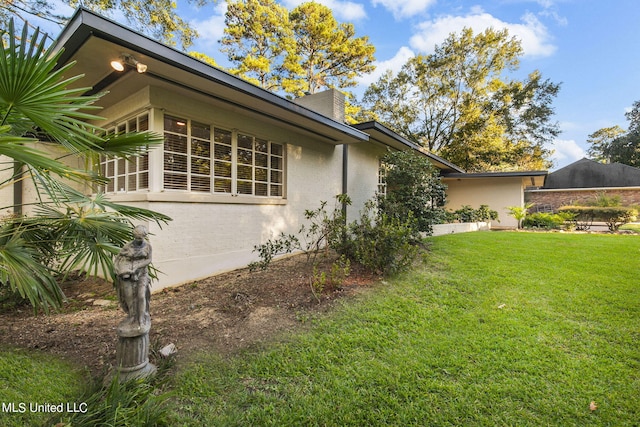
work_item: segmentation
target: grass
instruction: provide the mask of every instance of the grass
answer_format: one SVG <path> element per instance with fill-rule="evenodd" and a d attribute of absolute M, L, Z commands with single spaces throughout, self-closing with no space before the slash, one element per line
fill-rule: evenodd
<path fill-rule="evenodd" d="M 346 303 L 329 317 L 313 320 L 311 329 L 284 342 L 227 359 L 203 352 L 196 360 L 180 368 L 174 381 L 168 425 L 219 426 L 360 426 L 364 425 L 437 426 L 637 426 L 640 419 L 640 287 L 637 283 L 640 241 L 636 235 L 606 235 L 490 232 L 433 237 L 433 246 L 424 263 L 409 273 L 384 283 L 354 302 Z M 81 375 L 63 362 L 31 352 L 0 350 L 0 403 L 90 403 L 89 411 L 100 411 L 102 405 L 82 397 Z M 42 425 L 52 414 L 9 413 L 0 411 L 0 426 Z M 597 410 L 590 410 L 590 402 L 595 402 Z"/>
<path fill-rule="evenodd" d="M 635 233 L 640 233 L 640 223 L 630 223 L 628 224 L 623 225 L 618 229 L 623 230 L 631 231 Z"/>
<path fill-rule="evenodd" d="M 0 353 L 0 425 L 8 427 L 21 426 L 40 425 L 52 415 L 33 406 L 36 411 L 31 411 L 31 405 L 55 405 L 57 410 L 58 405 L 62 403 L 64 411 L 68 402 L 70 409 L 75 403 L 78 407 L 80 403 L 76 398 L 81 390 L 81 374 L 69 364 L 44 354 L 12 349 L 3 349 Z"/>
<path fill-rule="evenodd" d="M 385 425 L 494 426 L 498 425 L 633 426 L 640 420 L 640 348 L 640 290 L 636 265 L 640 244 L 636 236 L 578 235 L 551 233 L 476 233 L 436 237 L 425 266 L 394 280 L 354 304 L 345 305 L 337 314 L 318 322 L 310 332 L 268 349 L 228 360 L 205 354 L 196 362 L 183 369 L 177 379 L 174 425 L 268 425 L 318 425 L 337 426 Z M 599 407 L 592 412 L 591 401 Z"/>

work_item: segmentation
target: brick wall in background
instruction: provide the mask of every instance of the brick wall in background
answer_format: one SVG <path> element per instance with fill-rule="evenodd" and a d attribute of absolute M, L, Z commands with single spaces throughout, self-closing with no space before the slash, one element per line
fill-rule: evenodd
<path fill-rule="evenodd" d="M 622 206 L 640 206 L 640 187 L 630 187 L 626 188 L 607 188 L 544 190 L 525 190 L 525 203 L 535 203 L 533 211 L 540 210 L 556 210 L 562 206 L 592 202 L 597 198 L 599 194 L 603 193 L 608 197 L 619 197 Z"/>

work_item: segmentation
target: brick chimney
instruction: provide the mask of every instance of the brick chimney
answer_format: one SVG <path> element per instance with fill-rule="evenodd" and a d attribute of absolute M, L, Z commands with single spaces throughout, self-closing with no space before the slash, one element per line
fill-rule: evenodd
<path fill-rule="evenodd" d="M 341 123 L 345 123 L 345 95 L 341 92 L 335 89 L 331 89 L 326 91 L 304 96 L 300 98 L 295 99 L 295 103 L 307 108 Z"/>

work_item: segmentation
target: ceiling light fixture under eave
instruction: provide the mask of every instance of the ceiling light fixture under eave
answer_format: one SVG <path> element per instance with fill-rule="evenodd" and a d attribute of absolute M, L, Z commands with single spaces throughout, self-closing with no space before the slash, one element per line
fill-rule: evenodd
<path fill-rule="evenodd" d="M 116 71 L 121 72 L 125 70 L 125 66 L 135 67 L 138 73 L 143 73 L 147 71 L 147 65 L 137 60 L 130 54 L 122 53 L 119 60 L 115 60 L 110 63 L 111 67 Z"/>

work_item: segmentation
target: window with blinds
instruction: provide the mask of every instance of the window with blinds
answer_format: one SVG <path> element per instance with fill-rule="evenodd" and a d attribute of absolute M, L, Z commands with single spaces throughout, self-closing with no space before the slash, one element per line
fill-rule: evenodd
<path fill-rule="evenodd" d="M 252 136 L 243 132 L 214 127 L 194 121 L 165 114 L 164 123 L 164 189 L 171 190 L 260 196 L 265 197 L 284 197 L 284 145 Z"/>

